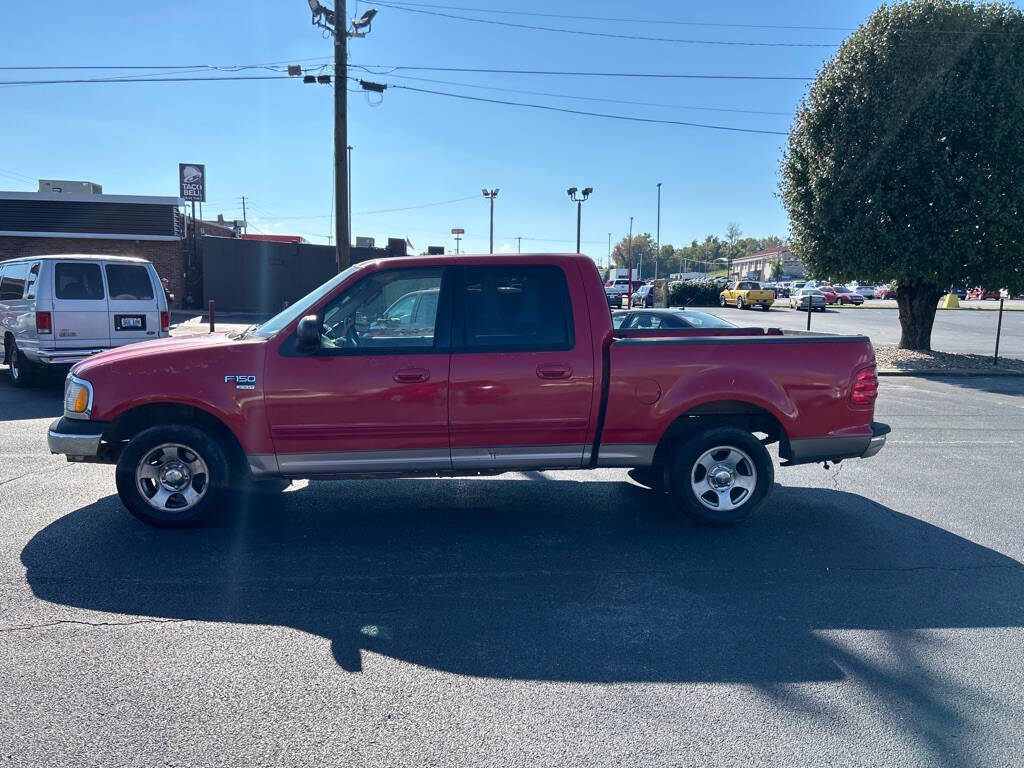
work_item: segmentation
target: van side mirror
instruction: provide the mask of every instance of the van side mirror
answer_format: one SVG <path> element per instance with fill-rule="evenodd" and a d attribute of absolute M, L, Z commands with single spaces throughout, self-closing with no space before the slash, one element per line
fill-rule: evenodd
<path fill-rule="evenodd" d="M 321 341 L 320 324 L 318 317 L 314 315 L 310 315 L 302 318 L 297 327 L 297 347 L 298 351 L 309 354 L 320 348 Z"/>

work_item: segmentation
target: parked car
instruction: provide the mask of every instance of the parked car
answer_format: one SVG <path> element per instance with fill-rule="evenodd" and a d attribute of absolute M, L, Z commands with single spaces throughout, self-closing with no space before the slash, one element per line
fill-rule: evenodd
<path fill-rule="evenodd" d="M 575 255 L 493 256 L 394 257 L 354 264 L 259 327 L 241 333 L 163 340 L 99 354 L 77 363 L 66 380 L 64 416 L 50 424 L 49 449 L 74 461 L 116 464 L 115 479 L 121 502 L 138 518 L 155 526 L 178 527 L 197 523 L 230 502 L 239 491 L 280 488 L 283 479 L 347 476 L 459 476 L 546 469 L 643 468 L 653 477 L 669 477 L 666 492 L 680 511 L 702 525 L 731 525 L 746 519 L 766 498 L 774 486 L 773 462 L 764 445 L 776 442 L 785 465 L 873 456 L 883 447 L 889 428 L 872 420 L 878 385 L 873 350 L 867 336 L 794 335 L 780 345 L 780 335 L 614 338 L 610 313 L 598 297 L 604 289 L 589 257 Z M 440 289 L 435 326 L 395 344 L 363 332 L 359 317 L 376 317 L 398 297 L 427 287 Z"/>
<path fill-rule="evenodd" d="M 165 291 L 153 265 L 144 259 L 119 256 L 87 255 L 58 255 L 21 258 L 0 262 L 0 331 L 3 343 L 3 361 L 10 365 L 12 383 L 19 387 L 31 386 L 39 372 L 47 369 L 64 368 L 104 350 L 127 344 L 168 336 L 169 314 Z"/>
<path fill-rule="evenodd" d="M 790 292 L 791 291 L 789 282 L 781 282 L 775 283 L 772 288 L 776 294 L 776 298 L 789 298 Z"/>
<path fill-rule="evenodd" d="M 821 285 L 815 289 L 819 290 L 825 298 L 827 306 L 835 303 L 838 295 L 835 289 L 830 285 Z"/>
<path fill-rule="evenodd" d="M 825 297 L 820 290 L 813 288 L 803 288 L 791 295 L 789 303 L 791 309 L 798 309 L 807 312 L 809 304 L 811 311 L 826 311 L 826 301 Z"/>
<path fill-rule="evenodd" d="M 617 298 L 619 307 L 625 307 L 629 296 L 630 284 L 628 277 L 624 278 L 616 278 L 605 286 L 605 292 L 610 306 L 614 306 Z M 633 284 L 634 288 L 640 282 L 634 279 Z"/>
<path fill-rule="evenodd" d="M 855 281 L 846 285 L 848 289 L 860 295 L 865 299 L 871 299 L 875 298 L 875 288 L 872 284 L 866 283 L 860 283 Z"/>
<path fill-rule="evenodd" d="M 1000 290 L 984 289 L 978 287 L 966 291 L 965 300 L 998 300 L 1001 296 Z"/>
<path fill-rule="evenodd" d="M 897 292 L 895 285 L 891 284 L 876 287 L 874 295 L 876 299 L 895 299 Z M 966 298 L 966 291 L 964 295 L 962 298 Z"/>
<path fill-rule="evenodd" d="M 655 297 L 655 292 L 653 284 L 643 284 L 632 294 L 631 305 L 635 307 L 654 307 Z"/>
<path fill-rule="evenodd" d="M 668 308 L 664 309 L 637 309 L 612 313 L 613 328 L 617 330 L 642 331 L 656 332 L 662 329 L 713 328 L 736 328 L 734 324 L 714 315 L 705 312 L 680 308 Z"/>
<path fill-rule="evenodd" d="M 859 293 L 851 290 L 845 286 L 840 285 L 830 286 L 832 297 L 832 301 L 828 303 L 836 304 L 840 306 L 849 304 L 858 306 L 863 305 L 865 301 L 865 297 Z"/>
<path fill-rule="evenodd" d="M 776 297 L 774 291 L 763 289 L 760 283 L 749 281 L 741 281 L 735 284 L 731 284 L 722 291 L 719 298 L 720 306 L 725 307 L 734 304 L 738 310 L 758 306 L 767 311 L 773 304 Z"/>

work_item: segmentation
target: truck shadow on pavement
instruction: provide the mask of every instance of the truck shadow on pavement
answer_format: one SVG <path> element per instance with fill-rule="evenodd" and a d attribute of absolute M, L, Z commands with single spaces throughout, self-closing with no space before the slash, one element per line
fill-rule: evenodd
<path fill-rule="evenodd" d="M 705 530 L 677 520 L 663 496 L 626 482 L 431 480 L 314 483 L 255 509 L 228 515 L 206 528 L 182 531 L 153 530 L 130 518 L 113 495 L 62 517 L 35 535 L 22 552 L 28 583 L 40 599 L 85 609 L 152 617 L 289 626 L 331 639 L 335 661 L 346 670 L 360 670 L 367 652 L 464 675 L 563 681 L 696 681 L 750 683 L 768 688 L 788 682 L 841 680 L 850 666 L 827 630 L 911 631 L 940 628 L 1024 626 L 1024 566 L 1011 558 L 856 495 L 838 491 L 780 487 L 755 519 L 737 529 Z"/>

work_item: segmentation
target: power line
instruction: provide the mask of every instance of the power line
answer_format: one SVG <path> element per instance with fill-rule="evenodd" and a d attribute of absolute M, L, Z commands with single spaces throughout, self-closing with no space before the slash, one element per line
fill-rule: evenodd
<path fill-rule="evenodd" d="M 838 47 L 839 43 L 810 43 L 776 42 L 709 40 L 672 38 L 637 35 L 534 25 L 491 19 L 475 18 L 442 12 L 387 3 L 377 1 L 375 5 L 401 11 L 450 19 L 480 23 L 510 28 L 594 37 L 630 40 L 635 41 L 676 43 L 680 44 L 761 47 L 830 48 Z"/>
<path fill-rule="evenodd" d="M 506 74 L 552 76 L 613 77 L 630 78 L 720 80 L 783 81 L 796 81 L 809 82 L 815 78 L 807 76 L 734 75 L 716 74 L 637 73 L 623 72 L 597 72 L 554 70 L 535 70 L 484 68 L 398 65 L 361 65 L 353 64 L 349 66 L 372 74 L 384 76 L 397 71 L 428 71 L 491 74 Z M 377 69 L 385 69 L 390 71 L 384 72 L 373 71 Z"/>
<path fill-rule="evenodd" d="M 332 57 L 319 56 L 253 64 L 241 64 L 223 65 L 201 64 L 147 65 L 10 65 L 0 66 L 0 71 L 7 70 L 47 70 L 51 71 L 70 70 L 98 70 L 161 69 L 177 70 L 186 69 L 206 69 L 222 71 L 239 71 L 248 69 L 318 61 L 330 61 Z"/>
<path fill-rule="evenodd" d="M 358 212 L 352 215 L 369 215 L 419 209 L 450 204 L 477 199 L 477 195 L 454 199 L 404 207 Z"/>
<path fill-rule="evenodd" d="M 403 75 L 392 73 L 388 77 L 395 77 L 407 80 L 502 92 L 515 93 L 529 95 L 608 103 L 690 110 L 778 116 L 791 116 L 792 112 L 753 110 L 747 109 L 712 107 L 615 99 L 556 93 L 507 88 L 428 78 L 422 78 L 409 75 Z"/>
<path fill-rule="evenodd" d="M 640 122 L 654 124 L 664 124 L 747 133 L 787 136 L 788 132 L 759 129 L 727 126 L 690 122 L 592 112 L 552 106 L 486 98 L 420 88 L 396 84 L 389 84 L 388 88 L 407 90 L 416 92 L 487 103 L 525 107 L 549 111 L 634 122 Z"/>
<path fill-rule="evenodd" d="M 274 75 L 220 76 L 178 77 L 131 77 L 109 78 L 85 78 L 38 80 L 0 81 L 0 85 L 34 85 L 116 83 L 171 82 L 191 82 L 263 80 L 286 80 L 295 78 L 285 74 Z"/>
<path fill-rule="evenodd" d="M 704 22 L 676 20 L 590 16 L 498 9 L 488 9 L 415 2 L 402 2 L 403 6 L 496 14 L 592 21 L 686 26 L 703 27 L 716 27 L 756 29 L 851 32 L 854 28 L 842 27 L 795 25 L 781 25 L 723 22 Z M 376 5 L 385 5 L 377 1 Z"/>

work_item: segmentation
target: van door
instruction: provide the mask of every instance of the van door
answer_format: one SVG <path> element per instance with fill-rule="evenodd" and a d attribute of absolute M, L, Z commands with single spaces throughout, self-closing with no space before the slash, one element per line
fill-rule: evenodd
<path fill-rule="evenodd" d="M 108 348 L 110 344 L 108 309 L 100 261 L 53 261 L 53 333 L 55 345 L 58 349 L 87 349 Z"/>
<path fill-rule="evenodd" d="M 160 332 L 160 308 L 158 298 L 160 288 L 154 284 L 148 265 L 139 263 L 110 262 L 103 265 L 106 280 L 109 317 L 109 333 L 111 347 L 159 337 Z"/>

